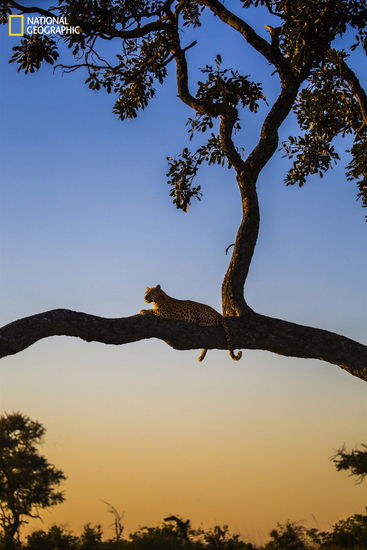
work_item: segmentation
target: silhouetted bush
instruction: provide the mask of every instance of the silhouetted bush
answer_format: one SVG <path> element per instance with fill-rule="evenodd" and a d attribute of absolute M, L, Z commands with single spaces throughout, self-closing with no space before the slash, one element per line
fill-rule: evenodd
<path fill-rule="evenodd" d="M 234 535 L 230 535 L 228 531 L 228 526 L 224 524 L 223 529 L 219 526 L 212 528 L 206 533 L 204 535 L 204 548 L 210 550 L 251 550 L 256 548 L 250 543 L 245 543 L 244 541 L 240 540 L 240 536 L 238 534 Z"/>
<path fill-rule="evenodd" d="M 367 515 L 356 514 L 344 520 L 342 520 L 335 524 L 331 532 L 324 532 L 314 529 L 307 531 L 307 534 L 317 549 L 344 550 L 367 550 Z"/>
<path fill-rule="evenodd" d="M 28 550 L 76 550 L 79 541 L 78 537 L 74 536 L 61 527 L 55 525 L 50 528 L 48 532 L 41 530 L 36 531 L 27 537 L 27 543 L 23 546 Z"/>
<path fill-rule="evenodd" d="M 155 527 L 142 527 L 135 533 L 130 536 L 130 542 L 128 546 L 132 550 L 181 550 L 185 548 L 188 548 L 187 541 L 180 536 L 174 526 L 165 524 L 161 526 Z"/>
<path fill-rule="evenodd" d="M 36 531 L 27 537 L 27 543 L 23 545 L 23 550 L 107 550 L 110 544 L 109 542 L 105 543 L 102 540 L 102 534 L 101 526 L 91 527 L 88 523 L 84 528 L 83 532 L 79 537 L 75 536 L 61 527 L 55 525 L 50 528 L 48 532 L 41 530 Z"/>
<path fill-rule="evenodd" d="M 305 533 L 306 529 L 301 525 L 287 521 L 285 525 L 278 524 L 278 528 L 271 531 L 270 533 L 271 541 L 265 546 L 266 550 L 307 550 L 306 536 Z"/>
<path fill-rule="evenodd" d="M 284 524 L 279 524 L 269 533 L 270 539 L 265 545 L 261 546 L 241 540 L 240 535 L 229 533 L 228 526 L 216 526 L 206 531 L 200 528 L 196 530 L 192 529 L 189 521 L 184 521 L 175 517 L 175 524 L 166 521 L 155 527 L 141 527 L 127 538 L 102 540 L 103 534 L 100 525 L 92 527 L 88 523 L 80 536 L 76 536 L 62 527 L 56 526 L 51 527 L 48 532 L 41 530 L 36 531 L 27 537 L 26 542 L 19 544 L 19 550 L 367 550 L 367 515 L 356 514 L 335 524 L 332 531 L 326 532 L 315 529 L 306 530 L 302 525 L 288 521 Z M 0 550 L 4 549 L 0 537 Z"/>

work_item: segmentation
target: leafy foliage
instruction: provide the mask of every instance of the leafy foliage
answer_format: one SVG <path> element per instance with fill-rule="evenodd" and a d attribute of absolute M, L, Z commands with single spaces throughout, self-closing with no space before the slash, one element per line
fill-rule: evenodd
<path fill-rule="evenodd" d="M 204 74 L 208 74 L 208 78 L 205 82 L 199 81 L 197 91 L 195 96 L 201 103 L 210 105 L 219 104 L 229 105 L 235 108 L 239 104 L 243 107 L 249 107 L 250 112 L 257 112 L 260 98 L 265 101 L 261 85 L 248 80 L 248 76 L 241 75 L 232 69 L 220 69 L 221 62 L 221 57 L 219 53 L 215 58 L 216 66 L 215 70 L 212 66 L 207 66 L 200 71 Z M 219 115 L 213 115 L 206 113 L 197 112 L 194 118 L 189 117 L 187 125 L 190 127 L 189 132 L 191 141 L 195 131 L 199 131 L 203 133 L 209 128 L 213 128 L 213 119 Z M 241 129 L 238 120 L 233 128 L 236 132 Z M 226 76 L 229 72 L 230 77 Z"/>
<path fill-rule="evenodd" d="M 168 157 L 169 164 L 168 183 L 172 188 L 170 193 L 177 208 L 186 212 L 193 198 L 201 200 L 201 186 L 193 187 L 193 181 L 198 172 L 199 167 L 204 161 L 210 165 L 217 164 L 221 166 L 227 165 L 231 168 L 231 163 L 226 154 L 219 135 L 212 133 L 207 143 L 198 148 L 195 153 L 190 153 L 186 147 L 177 158 Z M 201 103 L 222 104 L 237 107 L 238 103 L 243 107 L 249 107 L 250 111 L 257 112 L 259 105 L 259 99 L 265 100 L 260 84 L 256 84 L 248 80 L 248 76 L 243 76 L 231 69 L 221 70 L 221 57 L 218 53 L 215 60 L 216 64 L 215 70 L 212 66 L 206 66 L 201 72 L 209 76 L 205 82 L 199 81 L 196 97 Z M 189 138 L 192 141 L 195 131 L 203 133 L 213 128 L 215 115 L 197 112 L 194 118 L 188 118 Z M 235 131 L 241 130 L 237 119 L 234 127 Z M 243 153 L 244 149 L 240 147 L 239 152 Z"/>
<path fill-rule="evenodd" d="M 190 153 L 188 149 L 184 148 L 183 152 L 176 158 L 167 157 L 169 162 L 168 181 L 172 188 L 169 195 L 173 197 L 173 201 L 177 208 L 186 212 L 193 198 L 201 200 L 202 193 L 200 191 L 202 186 L 193 187 L 192 183 L 194 178 L 197 174 L 199 167 L 203 162 L 207 162 L 209 165 L 216 164 L 223 166 L 227 161 L 229 169 L 231 165 L 224 152 L 219 137 L 212 133 L 206 145 L 201 146 L 195 153 Z"/>
<path fill-rule="evenodd" d="M 272 530 L 270 533 L 271 540 L 266 546 L 266 550 L 306 550 L 307 547 L 305 533 L 306 532 L 305 528 L 301 525 L 287 521 L 285 525 L 279 524 L 278 522 L 278 528 Z"/>
<path fill-rule="evenodd" d="M 287 142 L 283 142 L 283 149 L 287 157 L 291 159 L 295 157 L 292 167 L 288 173 L 285 181 L 287 185 L 299 184 L 301 187 L 305 184 L 307 176 L 318 173 L 320 177 L 340 158 L 331 142 L 339 135 L 343 137 L 348 134 L 355 134 L 354 144 L 351 149 L 352 159 L 347 168 L 347 176 L 349 180 L 356 179 L 360 190 L 359 195 L 362 199 L 363 205 L 367 207 L 367 166 L 366 161 L 367 151 L 366 128 L 358 103 L 348 84 L 342 77 L 338 68 L 338 53 L 331 49 L 327 63 L 323 66 L 312 69 L 308 85 L 302 90 L 294 106 L 294 111 L 301 129 L 305 131 L 304 135 L 296 137 L 290 136 Z"/>
<path fill-rule="evenodd" d="M 170 524 L 164 523 L 162 526 L 152 527 L 143 527 L 130 536 L 130 547 L 134 550 L 161 550 L 178 550 L 186 548 L 186 540 L 179 536 L 174 526 Z"/>
<path fill-rule="evenodd" d="M 182 10 L 183 26 L 186 27 L 192 26 L 194 28 L 202 26 L 201 25 L 200 17 L 206 6 L 201 6 L 199 2 L 195 0 L 191 0 L 186 2 L 182 3 Z"/>
<path fill-rule="evenodd" d="M 352 159 L 348 165 L 346 173 L 348 180 L 357 180 L 357 183 L 359 190 L 357 197 L 361 199 L 364 206 L 367 206 L 367 129 L 365 126 L 362 131 L 357 135 L 350 151 L 352 155 Z"/>
<path fill-rule="evenodd" d="M 196 155 L 192 155 L 186 147 L 178 159 L 169 157 L 166 158 L 169 162 L 168 181 L 172 188 L 170 192 L 170 196 L 173 197 L 173 202 L 177 208 L 187 212 L 188 208 L 193 198 L 201 200 L 202 193 L 200 191 L 202 186 L 194 187 L 192 186 L 192 182 L 198 171 L 198 168 L 203 159 Z"/>
<path fill-rule="evenodd" d="M 204 547 L 209 550 L 250 550 L 255 547 L 250 543 L 246 543 L 240 539 L 240 535 L 236 534 L 234 535 L 230 535 L 227 524 L 222 527 L 216 526 L 205 533 L 203 537 L 204 541 Z"/>
<path fill-rule="evenodd" d="M 165 36 L 158 32 L 141 40 L 127 40 L 123 49 L 123 54 L 115 54 L 118 62 L 114 67 L 110 66 L 106 67 L 97 62 L 93 51 L 85 54 L 88 61 L 88 71 L 89 75 L 85 82 L 89 85 L 90 89 L 98 91 L 102 86 L 109 93 L 113 92 L 117 94 L 118 98 L 113 108 L 113 112 L 117 114 L 121 120 L 136 118 L 139 110 L 143 110 L 147 107 L 149 102 L 155 95 L 155 82 L 162 84 L 167 74 L 166 64 L 167 60 L 167 48 Z M 74 71 L 76 66 L 69 69 Z"/>
<path fill-rule="evenodd" d="M 127 57 L 119 55 L 117 56 L 120 61 L 119 66 L 110 72 L 108 70 L 102 83 L 109 93 L 112 88 L 112 82 L 115 90 L 119 97 L 112 111 L 117 114 L 121 120 L 127 119 L 136 118 L 138 113 L 139 109 L 143 110 L 147 107 L 149 102 L 155 95 L 154 82 L 158 81 L 161 85 L 167 74 L 166 64 L 167 50 L 165 38 L 162 33 L 158 33 L 147 39 L 142 40 L 138 47 L 138 51 L 137 55 Z"/>
<path fill-rule="evenodd" d="M 27 550 L 53 550 L 57 548 L 57 550 L 74 550 L 77 546 L 79 542 L 78 537 L 74 536 L 63 528 L 54 524 L 47 533 L 43 530 L 38 530 L 27 536 L 27 544 L 26 546 Z"/>
<path fill-rule="evenodd" d="M 331 145 L 326 136 L 321 136 L 317 135 L 313 136 L 306 134 L 302 137 L 295 138 L 289 135 L 289 143 L 284 142 L 283 147 L 287 155 L 291 160 L 295 155 L 296 159 L 293 163 L 293 168 L 289 171 L 285 181 L 287 185 L 293 185 L 297 182 L 301 188 L 306 182 L 307 175 L 319 174 L 322 179 L 324 173 L 330 168 L 332 168 L 332 160 L 339 160 L 339 156 L 335 151 L 334 147 Z"/>
<path fill-rule="evenodd" d="M 183 536 L 179 526 L 166 521 L 155 527 L 141 527 L 135 532 L 130 535 L 128 539 L 114 539 L 103 541 L 100 526 L 92 527 L 86 525 L 80 537 L 76 537 L 62 528 L 55 525 L 47 532 L 40 530 L 33 533 L 27 537 L 27 543 L 21 547 L 25 550 L 121 550 L 127 549 L 134 550 L 178 550 L 183 549 L 190 550 L 255 550 L 256 548 L 253 544 L 242 541 L 239 535 L 230 535 L 227 526 L 216 526 L 208 531 L 201 529 L 192 529 L 189 521 L 183 523 L 188 527 L 187 536 Z"/>
<path fill-rule="evenodd" d="M 344 520 L 341 520 L 334 525 L 332 532 L 326 532 L 313 529 L 307 531 L 307 536 L 312 546 L 318 549 L 322 549 L 337 550 L 335 549 L 351 550 L 355 549 L 360 550 L 365 550 L 367 547 L 367 515 L 356 514 Z"/>
<path fill-rule="evenodd" d="M 355 34 L 355 41 L 350 50 L 362 47 L 367 54 L 367 8 L 365 0 L 241 0 L 244 11 L 251 7 L 263 6 L 280 23 L 275 27 L 265 26 L 270 31 L 272 56 L 304 85 L 294 105 L 294 109 L 303 135 L 290 137 L 283 145 L 285 155 L 294 160 L 286 179 L 286 185 L 304 185 L 308 176 L 319 173 L 320 177 L 341 158 L 333 142 L 339 136 L 354 135 L 354 142 L 350 149 L 351 159 L 347 167 L 347 179 L 356 181 L 363 206 L 367 206 L 367 140 L 366 135 L 367 115 L 362 116 L 361 99 L 339 67 L 349 59 L 347 53 L 332 48 L 333 41 L 351 28 Z M 57 49 L 62 41 L 67 44 L 76 60 L 76 64 L 60 65 L 66 73 L 84 67 L 88 73 L 86 82 L 91 90 L 102 90 L 118 95 L 113 110 L 121 120 L 136 118 L 140 110 L 144 110 L 155 96 L 157 84 L 162 84 L 168 73 L 167 65 L 177 59 L 178 52 L 185 53 L 181 46 L 182 31 L 187 27 L 195 29 L 203 24 L 202 14 L 205 8 L 213 9 L 211 5 L 199 0 L 165 2 L 161 0 L 105 0 L 99 3 L 92 0 L 59 0 L 55 13 L 67 19 L 69 25 L 81 27 L 82 32 L 63 36 L 56 41 L 43 35 L 25 36 L 15 48 L 11 62 L 19 62 L 19 69 L 27 73 L 37 71 L 43 62 L 53 64 L 59 55 Z M 257 113 L 260 100 L 265 100 L 261 85 L 235 70 L 221 67 L 221 57 L 218 53 L 214 66 L 208 64 L 201 70 L 206 79 L 198 81 L 195 95 L 196 113 L 188 122 L 191 141 L 195 132 L 205 133 L 207 129 L 213 130 L 215 120 L 222 116 L 217 107 L 247 108 L 252 112 Z M 171 187 L 170 194 L 176 207 L 186 211 L 193 200 L 201 198 L 201 185 L 194 186 L 193 181 L 202 162 L 224 166 L 228 151 L 214 130 L 206 144 L 190 154 L 187 148 L 175 159 L 169 158 L 168 182 Z M 106 40 L 115 43 L 117 38 L 120 46 L 111 50 L 107 60 L 102 57 L 98 47 Z M 13 8 L 10 0 L 1 0 L 0 22 L 5 23 Z M 233 127 L 235 132 L 241 129 L 238 118 Z M 262 51 L 257 42 L 253 47 Z"/>
<path fill-rule="evenodd" d="M 227 69 L 221 70 L 221 57 L 219 53 L 216 57 L 216 69 L 208 65 L 200 71 L 204 74 L 208 74 L 208 78 L 205 82 L 199 81 L 196 96 L 201 102 L 222 103 L 234 106 L 240 104 L 244 107 L 248 106 L 251 111 L 256 112 L 258 109 L 258 103 L 259 99 L 265 99 L 262 92 L 261 85 L 248 80 L 248 75 L 244 76 L 240 74 L 232 69 Z"/>
<path fill-rule="evenodd" d="M 3 1 L 0 5 L 0 24 L 7 24 L 8 22 L 8 15 L 12 13 L 11 8 L 8 3 L 9 2 Z"/>
<path fill-rule="evenodd" d="M 59 56 L 55 40 L 51 39 L 47 36 L 43 35 L 34 34 L 21 40 L 21 46 L 15 46 L 13 49 L 13 54 L 10 63 L 15 62 L 19 63 L 18 72 L 23 69 L 27 75 L 28 72 L 33 73 L 39 70 L 43 61 L 52 65 Z"/>
<path fill-rule="evenodd" d="M 277 32 L 279 40 L 279 46 L 284 55 L 288 58 L 293 69 L 299 69 L 308 65 L 312 59 L 323 61 L 332 42 L 336 36 L 345 33 L 348 25 L 357 31 L 355 47 L 361 44 L 367 53 L 366 33 L 365 29 L 367 18 L 367 8 L 364 0 L 355 0 L 348 2 L 337 0 L 330 2 L 319 0 L 306 1 L 302 0 L 241 0 L 244 8 L 261 5 L 266 7 L 270 13 L 279 17 L 280 25 Z"/>
<path fill-rule="evenodd" d="M 357 476 L 360 480 L 356 483 L 361 483 L 367 475 L 367 449 L 367 445 L 363 444 L 362 443 L 362 447 L 366 450 L 362 450 L 354 449 L 348 453 L 344 446 L 339 450 L 336 453 L 331 459 L 335 464 L 338 471 L 345 470 L 350 470 L 350 476 Z"/>
<path fill-rule="evenodd" d="M 367 516 L 360 514 L 356 514 L 344 520 L 341 520 L 334 525 L 332 533 L 330 535 L 331 543 L 336 547 L 338 546 L 346 550 L 352 549 L 357 545 L 362 549 L 367 547 Z"/>

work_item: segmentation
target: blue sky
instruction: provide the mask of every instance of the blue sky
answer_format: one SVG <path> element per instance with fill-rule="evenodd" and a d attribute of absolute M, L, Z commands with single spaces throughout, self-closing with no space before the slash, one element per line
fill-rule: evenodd
<path fill-rule="evenodd" d="M 77 532 L 86 521 L 101 522 L 107 531 L 111 520 L 101 499 L 124 511 L 127 530 L 142 524 L 156 524 L 172 512 L 208 527 L 219 521 L 260 543 L 277 521 L 304 520 L 311 527 L 314 515 L 322 528 L 364 508 L 366 491 L 335 469 L 328 459 L 344 442 L 349 448 L 366 440 L 366 385 L 337 367 L 317 361 L 286 358 L 259 351 L 244 351 L 242 361 L 234 364 L 225 351 L 209 351 L 203 364 L 197 364 L 198 351 L 176 352 L 162 342 L 148 341 L 116 347 L 59 337 L 41 341 L 22 353 L 2 360 L 0 375 L 0 402 L 2 411 L 18 410 L 43 423 L 48 431 L 42 450 L 69 477 L 65 485 L 66 503 L 43 515 L 46 526 L 56 522 L 68 523 Z M 66 75 L 47 66 L 31 76 L 20 73 L 8 61 L 18 40 L 0 28 L 0 99 L 1 225 L 0 292 L 2 325 L 28 315 L 60 307 L 111 317 L 122 317 L 138 313 L 144 306 L 145 287 L 159 284 L 171 296 L 199 301 L 221 310 L 221 285 L 229 260 L 224 251 L 234 241 L 242 210 L 233 170 L 205 167 L 199 175 L 204 197 L 185 214 L 176 210 L 168 194 L 166 156 L 177 155 L 188 142 L 186 120 L 192 113 L 177 99 L 172 72 L 149 106 L 136 120 L 121 122 L 112 112 L 114 97 L 88 90 L 83 72 Z M 246 288 L 247 302 L 258 312 L 304 324 L 328 329 L 367 343 L 367 271 L 365 213 L 356 199 L 356 184 L 346 181 L 343 170 L 346 158 L 322 179 L 312 177 L 303 189 L 283 185 L 287 165 L 279 152 L 260 176 L 258 189 L 261 211 L 260 235 Z M 279 90 L 276 76 L 231 33 L 221 30 L 216 21 L 208 20 L 209 27 L 201 29 L 196 47 L 190 50 L 192 86 L 200 74 L 197 68 L 212 63 L 220 51 L 224 65 L 234 65 L 257 81 L 265 78 L 264 92 L 270 102 Z M 260 117 L 244 115 L 237 143 L 249 152 L 259 133 Z M 354 62 L 362 83 L 366 84 L 365 59 Z M 281 140 L 296 132 L 292 118 L 282 128 Z M 265 37 L 263 26 L 270 21 L 252 17 Z"/>

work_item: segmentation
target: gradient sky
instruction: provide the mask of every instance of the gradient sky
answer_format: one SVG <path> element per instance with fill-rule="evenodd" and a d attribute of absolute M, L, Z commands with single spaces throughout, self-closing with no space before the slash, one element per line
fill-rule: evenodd
<path fill-rule="evenodd" d="M 364 513 L 367 485 L 358 485 L 345 473 L 338 473 L 328 458 L 344 444 L 350 449 L 367 440 L 366 384 L 337 367 L 320 361 L 286 358 L 265 352 L 244 350 L 240 363 L 232 362 L 227 351 L 210 351 L 202 365 L 196 361 L 200 351 L 177 352 L 155 339 L 116 347 L 57 336 L 37 343 L 20 354 L 3 359 L 0 368 L 0 409 L 9 413 L 19 410 L 48 429 L 41 451 L 66 474 L 65 503 L 41 514 L 45 524 L 34 520 L 30 528 L 44 528 L 61 522 L 78 533 L 86 522 L 101 523 L 107 536 L 113 536 L 105 500 L 124 512 L 126 534 L 141 525 L 156 525 L 170 513 L 190 518 L 194 527 L 228 523 L 230 530 L 261 544 L 277 521 L 303 521 L 306 526 L 324 529 L 354 513 Z M 192 113 L 177 100 L 172 69 L 165 85 L 157 89 L 158 96 L 136 120 L 121 123 L 111 111 L 115 98 L 102 92 L 95 94 L 84 85 L 85 73 L 64 75 L 48 66 L 28 76 L 7 63 L 18 40 L 4 27 L 0 29 L 1 280 L 1 325 L 38 312 L 61 307 L 108 317 L 126 317 L 143 309 L 145 288 L 159 283 L 168 294 L 181 299 L 193 299 L 221 310 L 221 285 L 229 260 L 224 251 L 234 240 L 242 211 L 233 171 L 213 167 L 203 168 L 199 175 L 204 197 L 185 214 L 175 209 L 168 194 L 166 156 L 177 155 L 188 142 L 186 120 Z M 348 158 L 322 179 L 312 177 L 303 189 L 284 187 L 287 165 L 279 152 L 259 177 L 261 232 L 245 291 L 249 305 L 261 313 L 330 330 L 367 343 L 367 270 L 365 213 L 356 199 L 356 184 L 346 181 L 343 170 Z M 265 79 L 265 93 L 270 102 L 279 91 L 277 77 L 238 37 L 207 16 L 208 27 L 199 30 L 198 45 L 189 51 L 192 87 L 199 76 L 198 68 L 213 62 L 217 53 L 222 53 L 223 65 L 237 67 L 257 81 Z M 245 114 L 237 141 L 248 153 L 258 137 L 260 117 Z M 360 80 L 366 86 L 365 57 L 354 62 Z M 251 21 L 265 37 L 264 25 L 272 21 L 253 16 Z M 296 131 L 292 118 L 283 125 L 281 139 Z"/>

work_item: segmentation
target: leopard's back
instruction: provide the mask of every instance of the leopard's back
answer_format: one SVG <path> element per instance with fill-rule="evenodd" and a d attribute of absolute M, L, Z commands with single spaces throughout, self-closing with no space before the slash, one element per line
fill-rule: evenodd
<path fill-rule="evenodd" d="M 202 326 L 214 326 L 220 324 L 220 314 L 215 310 L 209 306 L 190 300 L 178 300 L 171 298 L 172 302 L 171 306 L 171 310 L 175 319 L 182 320 L 189 322 L 198 324 Z"/>

